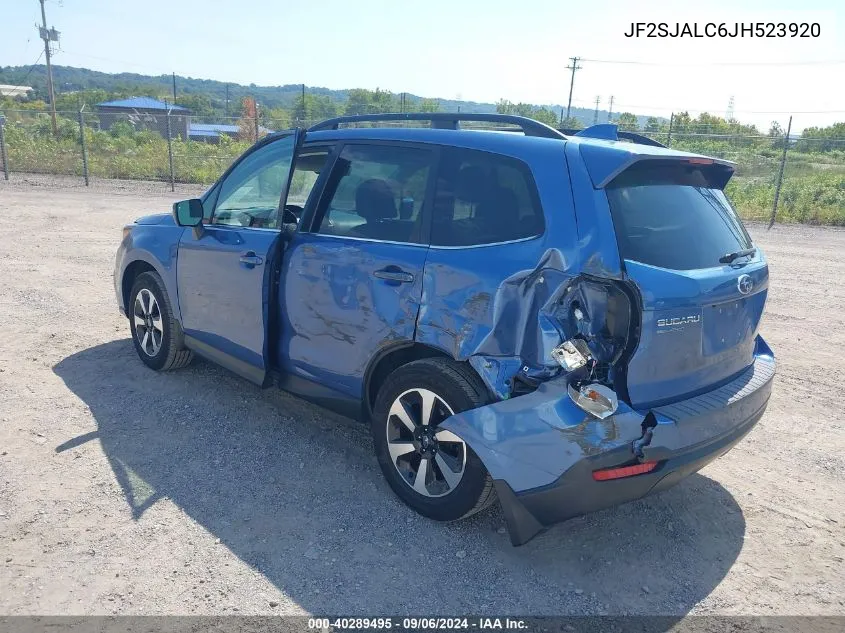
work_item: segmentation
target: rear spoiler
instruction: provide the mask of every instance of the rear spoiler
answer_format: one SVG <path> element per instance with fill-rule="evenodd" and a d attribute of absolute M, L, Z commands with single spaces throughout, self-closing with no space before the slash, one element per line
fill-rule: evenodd
<path fill-rule="evenodd" d="M 596 124 L 583 130 L 565 129 L 559 130 L 565 135 L 616 141 L 621 140 L 627 140 L 637 144 L 647 145 L 657 147 L 666 147 L 665 145 L 653 139 L 637 133 L 619 130 L 617 125 L 613 124 Z"/>
<path fill-rule="evenodd" d="M 641 177 L 649 170 L 653 175 L 660 169 L 677 174 L 685 170 L 691 175 L 696 172 L 699 186 L 723 189 L 735 171 L 735 163 L 726 160 L 673 150 L 667 148 L 625 143 L 610 145 L 602 145 L 590 143 L 579 143 L 574 149 L 579 152 L 588 172 L 594 188 L 599 189 L 607 187 L 628 170 L 634 170 Z"/>

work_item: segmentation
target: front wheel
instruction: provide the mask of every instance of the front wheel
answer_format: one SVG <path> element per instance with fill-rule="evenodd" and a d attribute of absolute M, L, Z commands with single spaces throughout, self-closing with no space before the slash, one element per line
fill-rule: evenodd
<path fill-rule="evenodd" d="M 379 391 L 375 404 L 371 426 L 377 457 L 384 476 L 399 498 L 418 513 L 435 520 L 448 521 L 466 517 L 487 507 L 495 498 L 492 480 L 478 457 L 462 439 L 440 425 L 451 415 L 486 404 L 489 400 L 489 394 L 478 376 L 469 367 L 448 359 L 431 358 L 415 361 L 399 368 L 389 376 Z"/>
<path fill-rule="evenodd" d="M 158 274 L 150 271 L 137 277 L 130 292 L 130 300 L 128 312 L 133 343 L 140 358 L 146 365 L 155 370 L 164 371 L 186 366 L 192 360 L 192 352 L 184 348 L 181 327 L 174 317 L 171 305 L 162 281 Z"/>

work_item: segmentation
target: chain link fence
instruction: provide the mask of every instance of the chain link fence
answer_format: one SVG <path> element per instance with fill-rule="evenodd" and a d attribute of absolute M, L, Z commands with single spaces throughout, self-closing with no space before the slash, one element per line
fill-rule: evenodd
<path fill-rule="evenodd" d="M 58 112 L 58 134 L 53 135 L 48 111 L 10 110 L 0 113 L 0 172 L 8 181 L 10 173 L 76 176 L 88 183 L 97 179 L 157 180 L 174 191 L 176 184 L 208 185 L 214 182 L 237 157 L 260 138 L 273 131 L 313 125 L 318 119 L 255 117 L 195 117 L 176 109 L 151 112 L 90 111 L 85 108 L 77 112 Z M 671 124 L 661 130 L 638 132 L 673 148 L 731 160 L 738 165 L 727 191 L 745 220 L 845 225 L 845 139 L 796 137 L 784 132 L 773 135 L 718 133 L 703 125 L 674 128 Z"/>
<path fill-rule="evenodd" d="M 781 134 L 772 135 L 752 134 L 721 134 L 711 132 L 707 126 L 694 126 L 683 131 L 645 132 L 645 135 L 673 148 L 725 159 L 736 163 L 736 170 L 727 190 L 732 201 L 744 219 L 769 222 L 797 222 L 801 223 L 845 225 L 845 139 L 797 137 L 789 134 L 791 119 Z"/>

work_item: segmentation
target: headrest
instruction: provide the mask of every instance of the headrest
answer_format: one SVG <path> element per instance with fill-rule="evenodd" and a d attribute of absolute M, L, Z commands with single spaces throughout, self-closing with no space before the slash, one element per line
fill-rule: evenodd
<path fill-rule="evenodd" d="M 395 197 L 392 187 L 384 179 L 371 179 L 363 182 L 357 188 L 355 196 L 357 214 L 369 222 L 376 222 L 386 219 L 394 219 L 398 215 L 395 201 Z"/>

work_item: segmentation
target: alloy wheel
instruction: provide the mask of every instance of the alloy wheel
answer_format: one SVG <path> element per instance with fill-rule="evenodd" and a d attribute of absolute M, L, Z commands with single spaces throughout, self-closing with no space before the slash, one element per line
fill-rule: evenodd
<path fill-rule="evenodd" d="M 418 493 L 427 497 L 442 497 L 452 492 L 461 481 L 466 466 L 467 450 L 465 442 L 452 432 L 439 426 L 445 420 L 454 413 L 450 406 L 436 394 L 428 389 L 418 388 L 402 392 L 391 405 L 386 424 L 387 445 L 391 461 L 405 482 Z"/>
<path fill-rule="evenodd" d="M 142 288 L 136 296 L 133 309 L 133 323 L 136 339 L 144 353 L 151 357 L 156 356 L 161 348 L 163 336 L 163 328 L 161 310 L 153 294 L 147 288 Z"/>

